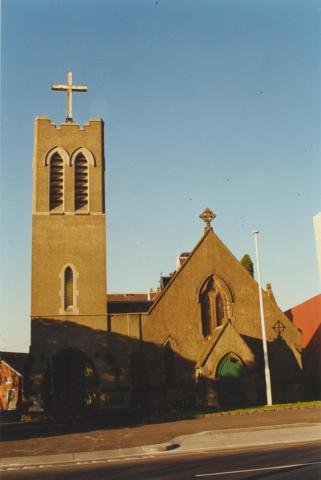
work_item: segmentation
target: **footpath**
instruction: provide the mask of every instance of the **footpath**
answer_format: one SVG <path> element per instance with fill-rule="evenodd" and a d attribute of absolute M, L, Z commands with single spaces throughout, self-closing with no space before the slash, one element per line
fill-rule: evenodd
<path fill-rule="evenodd" d="M 10 428 L 5 432 L 1 445 L 0 471 L 18 467 L 61 464 L 73 462 L 93 462 L 163 455 L 168 455 L 200 451 L 217 451 L 295 443 L 320 442 L 321 450 L 321 406 L 295 409 L 259 411 L 243 414 L 234 413 L 197 415 L 197 417 L 167 422 L 136 424 L 128 426 L 99 427 L 99 425 L 81 424 L 66 427 L 62 429 L 54 425 L 49 425 L 41 429 L 31 426 L 27 426 L 10 434 Z"/>

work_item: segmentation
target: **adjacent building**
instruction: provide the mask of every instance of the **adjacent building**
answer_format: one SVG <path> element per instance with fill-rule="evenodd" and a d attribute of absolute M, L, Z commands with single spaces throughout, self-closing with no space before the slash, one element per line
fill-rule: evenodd
<path fill-rule="evenodd" d="M 14 411 L 21 410 L 23 402 L 23 377 L 25 361 L 27 357 L 27 354 L 12 353 L 6 352 L 0 352 L 0 411 L 2 414 Z"/>
<path fill-rule="evenodd" d="M 321 315 L 321 294 L 319 294 L 296 306 L 285 312 L 288 317 L 293 323 L 302 333 L 302 338 L 301 342 L 302 348 L 302 358 L 304 378 L 304 397 L 306 400 L 321 399 Z"/>

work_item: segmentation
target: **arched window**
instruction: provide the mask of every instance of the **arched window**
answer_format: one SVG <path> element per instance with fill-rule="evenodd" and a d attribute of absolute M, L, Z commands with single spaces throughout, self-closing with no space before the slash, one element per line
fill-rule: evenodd
<path fill-rule="evenodd" d="M 218 293 L 215 298 L 215 302 L 216 318 L 216 325 L 218 326 L 222 325 L 224 318 L 224 306 L 223 299 L 220 293 Z"/>
<path fill-rule="evenodd" d="M 226 282 L 220 277 L 213 273 L 205 282 L 200 290 L 199 297 L 202 327 L 202 333 L 204 337 L 211 336 L 213 333 L 215 328 L 220 327 L 227 319 L 231 318 L 232 312 L 232 308 L 233 296 Z"/>
<path fill-rule="evenodd" d="M 201 292 L 200 298 L 201 306 L 202 329 L 202 333 L 204 337 L 211 335 L 213 330 L 212 311 L 212 300 L 211 298 L 213 294 L 214 290 L 214 281 L 212 276 L 206 283 Z"/>
<path fill-rule="evenodd" d="M 88 208 L 88 163 L 86 158 L 83 153 L 79 153 L 75 160 L 75 210 L 83 210 Z"/>
<path fill-rule="evenodd" d="M 72 268 L 68 266 L 65 270 L 64 275 L 64 306 L 65 310 L 72 308 L 74 304 L 73 297 L 74 297 L 73 292 L 73 286 L 74 288 L 73 281 L 73 273 Z"/>
<path fill-rule="evenodd" d="M 173 388 L 176 384 L 176 363 L 175 359 L 176 355 L 172 348 L 170 343 L 169 342 L 165 345 L 164 350 L 164 365 L 165 381 L 167 388 Z"/>
<path fill-rule="evenodd" d="M 63 265 L 59 273 L 60 285 L 59 293 L 60 301 L 59 315 L 72 315 L 79 314 L 79 308 L 78 303 L 79 291 L 78 286 L 79 278 L 79 274 L 74 264 L 69 263 Z"/>
<path fill-rule="evenodd" d="M 53 210 L 63 206 L 63 192 L 64 188 L 63 182 L 64 178 L 63 164 L 63 160 L 60 155 L 56 151 L 51 158 L 50 163 L 50 184 L 49 209 Z"/>

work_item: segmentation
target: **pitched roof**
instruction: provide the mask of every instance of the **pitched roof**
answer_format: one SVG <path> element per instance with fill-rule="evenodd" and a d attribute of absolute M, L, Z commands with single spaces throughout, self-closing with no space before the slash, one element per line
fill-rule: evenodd
<path fill-rule="evenodd" d="M 19 375 L 23 375 L 25 367 L 25 365 L 29 355 L 28 353 L 3 352 L 0 352 L 0 360 L 4 361 L 11 368 L 16 371 Z"/>
<path fill-rule="evenodd" d="M 186 259 L 186 260 L 182 265 L 170 278 L 170 280 L 165 287 L 155 299 L 150 309 L 149 313 L 153 310 L 158 303 L 165 294 L 177 277 L 182 271 L 189 262 L 204 240 L 210 233 L 213 234 L 213 232 L 212 228 L 208 228 L 210 229 L 205 229 L 203 236 L 201 237 L 199 241 Z"/>

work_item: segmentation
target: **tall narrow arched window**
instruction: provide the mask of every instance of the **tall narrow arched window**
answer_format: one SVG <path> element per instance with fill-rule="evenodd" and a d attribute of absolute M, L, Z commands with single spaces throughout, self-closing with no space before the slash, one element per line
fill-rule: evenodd
<path fill-rule="evenodd" d="M 60 302 L 59 315 L 72 315 L 79 314 L 78 298 L 79 296 L 79 273 L 74 264 L 69 263 L 62 266 L 59 274 L 60 284 L 59 294 Z"/>
<path fill-rule="evenodd" d="M 63 206 L 64 175 L 63 166 L 63 161 L 61 157 L 58 153 L 54 153 L 50 161 L 50 184 L 49 209 L 53 210 Z"/>
<path fill-rule="evenodd" d="M 73 273 L 72 268 L 68 266 L 65 270 L 64 275 L 64 307 L 66 311 L 68 308 L 72 308 L 74 304 L 74 296 L 73 292 L 74 288 L 73 281 Z"/>
<path fill-rule="evenodd" d="M 86 157 L 80 152 L 75 159 L 75 210 L 86 210 L 88 207 L 88 163 Z"/>
<path fill-rule="evenodd" d="M 214 288 L 214 281 L 212 276 L 206 283 L 202 290 L 200 298 L 201 306 L 202 331 L 204 337 L 211 335 L 213 330 L 212 311 L 212 300 L 211 298 L 213 294 Z"/>
<path fill-rule="evenodd" d="M 222 325 L 224 318 L 224 304 L 223 299 L 220 293 L 218 293 L 215 298 L 216 319 L 216 325 L 218 326 Z"/>

